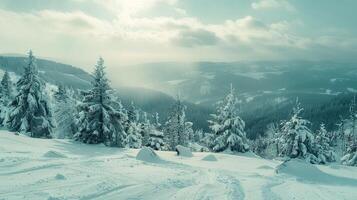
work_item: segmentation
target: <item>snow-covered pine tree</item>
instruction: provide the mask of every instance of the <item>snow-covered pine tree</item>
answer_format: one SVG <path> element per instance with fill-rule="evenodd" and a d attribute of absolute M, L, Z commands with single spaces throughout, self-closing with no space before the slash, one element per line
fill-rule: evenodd
<path fill-rule="evenodd" d="M 139 123 L 139 112 L 136 108 L 133 102 L 132 101 L 127 111 L 127 119 L 124 125 L 124 129 L 127 134 L 127 136 L 125 139 L 125 146 L 131 148 L 141 148 L 142 146 L 142 140 L 143 138 L 141 134 L 142 134 L 142 130 L 141 123 Z"/>
<path fill-rule="evenodd" d="M 354 140 L 351 140 L 348 145 L 347 149 L 344 155 L 341 159 L 341 163 L 345 165 L 352 166 L 357 166 L 357 140 L 355 137 Z"/>
<path fill-rule="evenodd" d="M 1 94 L 6 95 L 8 97 L 12 97 L 13 92 L 13 88 L 9 73 L 7 70 L 6 70 L 1 81 L 1 85 L 0 90 L 1 90 Z"/>
<path fill-rule="evenodd" d="M 135 123 L 139 120 L 139 116 L 138 111 L 135 106 L 133 101 L 132 103 L 131 101 L 131 103 L 128 109 L 127 113 L 128 117 L 128 121 L 131 122 L 135 122 Z"/>
<path fill-rule="evenodd" d="M 229 150 L 227 151 L 244 152 L 249 151 L 249 146 L 244 129 L 245 127 L 245 122 L 239 117 L 237 105 L 238 101 L 236 96 L 235 96 L 233 87 L 231 85 L 231 89 L 228 95 L 222 101 L 218 102 L 218 105 L 216 109 L 216 114 L 211 114 L 213 119 L 209 120 L 210 128 L 212 133 L 215 137 L 212 149 L 217 152 Z"/>
<path fill-rule="evenodd" d="M 143 120 L 140 124 L 140 128 L 142 139 L 142 146 L 147 146 L 149 143 L 150 134 L 154 128 L 151 124 L 149 118 L 148 120 L 147 113 L 145 112 L 143 113 L 143 117 L 142 121 Z"/>
<path fill-rule="evenodd" d="M 208 149 L 211 150 L 211 149 L 214 145 L 214 143 L 215 135 L 212 133 L 203 133 L 199 142 L 200 144 L 204 146 Z"/>
<path fill-rule="evenodd" d="M 172 107 L 171 112 L 165 124 L 164 131 L 165 142 L 168 146 L 168 150 L 175 150 L 176 146 L 178 145 L 187 146 L 188 144 L 188 138 L 189 140 L 185 127 L 185 118 L 186 118 L 185 114 L 186 106 L 184 106 L 179 96 L 177 96 L 176 100 L 173 106 Z"/>
<path fill-rule="evenodd" d="M 282 122 L 282 127 L 280 132 L 279 143 L 279 150 L 280 156 L 286 156 L 292 158 L 299 158 L 307 160 L 308 162 L 315 163 L 317 162 L 317 158 L 314 155 L 313 146 L 314 138 L 311 130 L 307 126 L 311 123 L 307 120 L 302 118 L 300 115 L 303 110 L 298 100 L 296 100 L 296 104 L 293 109 L 293 113 L 290 120 Z"/>
<path fill-rule="evenodd" d="M 325 164 L 328 162 L 332 162 L 336 161 L 336 156 L 333 149 L 330 145 L 331 140 L 327 131 L 325 128 L 325 126 L 323 123 L 320 125 L 320 129 L 317 131 L 314 142 L 315 153 L 319 164 Z"/>
<path fill-rule="evenodd" d="M 78 130 L 74 137 L 75 139 L 85 143 L 93 144 L 104 143 L 105 145 L 123 147 L 126 135 L 123 126 L 123 122 L 125 119 L 124 113 L 115 108 L 121 107 L 112 94 L 112 90 L 110 87 L 104 71 L 105 67 L 103 58 L 99 58 L 94 71 L 93 75 L 92 88 L 88 91 L 82 93 L 83 99 L 77 108 L 79 112 L 77 122 Z"/>
<path fill-rule="evenodd" d="M 155 129 L 160 130 L 161 130 L 162 126 L 161 128 L 161 124 L 159 118 L 159 114 L 156 112 L 153 116 L 154 120 L 154 124 L 153 124 L 155 128 Z"/>
<path fill-rule="evenodd" d="M 199 129 L 195 131 L 194 136 L 194 142 L 200 143 L 201 139 L 203 138 L 204 134 L 202 129 Z"/>
<path fill-rule="evenodd" d="M 129 124 L 126 130 L 127 135 L 125 139 L 125 141 L 126 147 L 133 148 L 141 148 L 142 146 L 142 140 L 141 129 L 140 124 L 138 124 L 134 122 L 129 122 Z"/>
<path fill-rule="evenodd" d="M 55 102 L 53 108 L 54 106 L 54 117 L 56 124 L 56 128 L 54 132 L 55 137 L 58 138 L 70 138 L 74 135 L 76 131 L 74 121 L 75 123 L 76 105 L 76 100 L 73 96 L 73 92 L 70 92 L 65 86 L 61 85 L 59 85 L 57 90 L 54 94 L 54 98 Z"/>
<path fill-rule="evenodd" d="M 193 129 L 193 123 L 191 122 L 185 122 L 185 131 L 186 133 L 184 134 L 188 135 L 189 141 L 189 142 L 194 143 L 195 141 L 195 133 Z"/>
<path fill-rule="evenodd" d="M 166 150 L 165 147 L 164 137 L 164 133 L 158 130 L 154 129 L 152 129 L 150 133 L 150 135 L 149 142 L 147 146 L 148 146 L 156 150 Z"/>
<path fill-rule="evenodd" d="M 47 95 L 44 90 L 45 84 L 43 80 L 39 76 L 38 68 L 37 68 L 35 56 L 33 54 L 30 50 L 28 58 L 28 62 L 23 75 L 17 82 L 17 87 L 18 93 L 14 100 L 10 104 L 9 119 L 8 117 L 7 124 L 10 130 L 22 132 L 29 133 L 31 137 L 44 137 L 48 138 L 52 136 L 51 135 L 53 125 L 51 117 L 52 117 L 49 106 Z"/>
<path fill-rule="evenodd" d="M 2 126 L 6 125 L 5 123 L 7 120 L 8 109 L 8 105 L 10 101 L 13 97 L 12 96 L 12 84 L 8 71 L 6 70 L 1 81 L 0 90 L 0 126 Z"/>

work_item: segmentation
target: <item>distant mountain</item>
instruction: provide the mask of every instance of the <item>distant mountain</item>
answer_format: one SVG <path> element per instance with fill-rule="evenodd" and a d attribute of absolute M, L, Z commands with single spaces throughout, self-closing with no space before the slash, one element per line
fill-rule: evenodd
<path fill-rule="evenodd" d="M 351 96 L 357 91 L 357 63 L 349 63 L 322 61 L 260 61 L 258 62 L 235 62 L 225 63 L 209 62 L 187 63 L 154 63 L 132 66 L 122 70 L 121 77 L 131 77 L 132 84 L 141 83 L 148 87 L 160 90 L 172 95 L 179 93 L 187 100 L 196 104 L 212 108 L 215 103 L 226 95 L 229 90 L 231 84 L 236 88 L 241 104 L 241 114 L 247 124 L 247 133 L 253 137 L 262 133 L 270 122 L 278 122 L 288 116 L 297 97 L 304 104 L 306 117 L 313 122 L 311 126 L 314 130 L 322 122 L 326 122 L 329 129 L 334 128 L 334 121 L 338 119 L 338 115 L 324 111 L 324 108 L 330 107 L 332 101 L 350 101 Z M 349 109 L 343 106 L 343 110 L 334 110 L 341 114 L 345 114 Z M 129 80 L 125 79 L 125 84 L 131 84 Z M 334 116 L 325 116 L 328 113 Z M 312 110 L 316 113 L 311 114 Z"/>
<path fill-rule="evenodd" d="M 168 113 L 174 102 L 174 98 L 162 92 L 154 90 L 137 87 L 116 87 L 117 93 L 124 106 L 129 106 L 132 100 L 138 107 L 147 112 L 153 114 L 158 111 L 162 122 L 167 119 Z M 90 87 L 91 79 L 91 75 L 79 68 L 69 65 L 42 59 L 37 59 L 37 64 L 42 78 L 48 82 L 56 85 L 60 84 L 77 89 L 87 89 Z M 207 116 L 211 113 L 211 109 L 204 106 L 197 105 L 187 102 L 186 101 L 188 115 L 187 116 L 194 124 L 195 128 L 202 128 L 207 131 Z M 0 69 L 15 73 L 17 75 L 22 75 L 26 63 L 26 57 L 22 56 L 18 57 L 18 55 L 13 55 L 11 56 L 0 56 Z"/>
<path fill-rule="evenodd" d="M 91 77 L 88 73 L 81 69 L 74 67 L 70 65 L 63 64 L 47 60 L 37 59 L 37 63 L 40 73 L 41 77 L 48 82 L 54 84 L 62 84 L 66 86 L 81 89 L 87 89 L 90 85 Z M 4 70 L 8 70 L 9 72 L 13 72 L 17 74 L 22 74 L 26 63 L 26 57 L 20 57 L 12 56 L 10 57 L 0 56 L 0 69 Z"/>

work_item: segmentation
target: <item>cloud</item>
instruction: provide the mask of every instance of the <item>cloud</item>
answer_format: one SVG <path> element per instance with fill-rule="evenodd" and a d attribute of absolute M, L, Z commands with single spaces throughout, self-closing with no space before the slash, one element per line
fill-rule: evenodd
<path fill-rule="evenodd" d="M 189 61 L 212 60 L 227 61 L 247 59 L 282 59 L 321 58 L 325 55 L 344 58 L 356 53 L 350 49 L 357 49 L 357 43 L 352 35 L 342 35 L 338 33 L 329 33 L 317 35 L 303 35 L 295 30 L 304 24 L 298 21 L 282 19 L 284 20 L 271 22 L 251 16 L 246 16 L 213 23 L 190 15 L 185 11 L 178 8 L 178 0 L 149 0 L 145 1 L 131 0 L 110 0 L 106 1 L 92 0 L 86 0 L 85 3 L 91 2 L 97 5 L 102 12 L 111 12 L 112 18 L 102 18 L 84 10 L 76 10 L 62 11 L 50 9 L 42 9 L 23 12 L 16 11 L 0 10 L 0 26 L 3 30 L 0 35 L 0 52 L 25 52 L 31 47 L 43 57 L 55 57 L 68 63 L 91 67 L 97 56 L 101 55 L 107 59 L 108 65 L 119 65 L 126 63 L 169 61 Z M 169 11 L 173 11 L 172 15 L 150 15 L 145 13 L 158 6 Z M 256 9 L 270 8 L 266 5 L 255 5 Z M 81 0 L 70 0 L 80 4 Z M 273 8 L 280 8 L 274 4 Z"/>
<path fill-rule="evenodd" d="M 91 0 L 93 1 L 107 9 L 109 11 L 117 15 L 118 16 L 134 16 L 140 14 L 140 13 L 151 9 L 160 4 L 163 4 L 171 6 L 175 5 L 177 2 L 177 0 L 104 0 L 106 1 L 100 0 Z"/>
<path fill-rule="evenodd" d="M 251 6 L 253 9 L 258 10 L 278 9 L 283 9 L 289 11 L 296 11 L 295 7 L 290 3 L 286 0 L 260 0 L 256 2 L 253 2 L 251 5 Z"/>
<path fill-rule="evenodd" d="M 206 46 L 215 45 L 219 40 L 219 39 L 215 34 L 215 33 L 205 30 L 199 29 L 201 30 L 189 30 L 181 31 L 172 41 L 176 44 L 180 46 L 188 47 L 201 46 Z"/>

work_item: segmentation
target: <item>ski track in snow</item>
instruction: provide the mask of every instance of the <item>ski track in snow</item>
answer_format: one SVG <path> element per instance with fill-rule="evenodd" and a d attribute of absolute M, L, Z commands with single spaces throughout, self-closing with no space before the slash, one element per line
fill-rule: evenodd
<path fill-rule="evenodd" d="M 300 199 L 325 199 L 329 197 L 335 199 L 353 199 L 357 193 L 353 187 L 317 185 L 296 181 L 294 177 L 274 173 L 274 169 L 281 162 L 275 161 L 270 161 L 257 158 L 220 154 L 214 154 L 218 161 L 212 162 L 200 160 L 208 153 L 195 153 L 193 158 L 185 158 L 176 156 L 175 152 L 157 152 L 164 163 L 148 163 L 134 159 L 139 150 L 122 150 L 100 146 L 82 145 L 61 140 L 35 140 L 22 136 L 15 136 L 3 131 L 0 131 L 0 186 L 0 200 L 34 199 L 45 200 L 70 200 L 74 199 L 85 200 L 97 199 L 102 200 L 115 200 L 119 199 L 138 200 L 142 199 L 169 200 L 189 199 L 196 200 L 234 200 L 253 199 L 276 200 L 293 198 Z M 54 151 L 64 154 L 66 158 L 48 158 L 43 155 L 49 151 Z M 345 170 L 351 176 L 356 175 L 357 171 L 352 168 L 344 167 L 340 170 Z M 337 174 L 343 172 L 324 167 L 325 169 Z M 292 188 L 298 188 L 295 192 Z"/>

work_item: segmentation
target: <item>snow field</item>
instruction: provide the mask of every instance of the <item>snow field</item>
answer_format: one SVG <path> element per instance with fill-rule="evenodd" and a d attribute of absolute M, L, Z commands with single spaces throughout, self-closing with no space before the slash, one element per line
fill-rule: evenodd
<path fill-rule="evenodd" d="M 295 161 L 285 163 L 281 165 L 280 161 L 260 159 L 249 154 L 230 155 L 226 154 L 204 153 L 193 153 L 193 157 L 178 157 L 176 152 L 154 151 L 163 162 L 155 163 L 138 160 L 137 156 L 140 150 L 132 149 L 109 148 L 102 145 L 87 145 L 67 140 L 49 139 L 35 139 L 20 135 L 15 135 L 6 131 L 0 131 L 0 199 L 42 199 L 46 200 L 73 199 L 101 199 L 105 200 L 130 199 L 195 199 L 199 200 L 218 199 L 303 199 L 354 199 L 357 195 L 357 168 L 335 165 L 327 166 L 309 165 Z M 201 159 L 214 156 L 217 160 L 212 163 Z M 275 172 L 278 167 L 278 173 Z"/>

